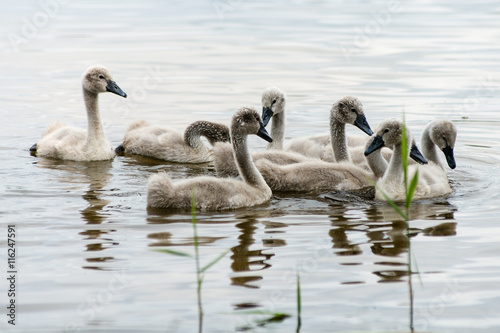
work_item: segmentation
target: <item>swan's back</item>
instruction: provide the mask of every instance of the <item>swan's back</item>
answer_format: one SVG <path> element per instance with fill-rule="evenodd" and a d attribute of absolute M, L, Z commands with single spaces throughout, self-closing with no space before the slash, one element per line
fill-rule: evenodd
<path fill-rule="evenodd" d="M 309 158 L 314 158 L 329 162 L 335 162 L 332 147 L 330 143 L 330 137 L 327 133 L 326 135 L 320 135 L 309 137 L 301 137 L 292 139 L 287 147 L 287 151 L 302 155 Z"/>
<path fill-rule="evenodd" d="M 205 176 L 189 179 L 173 184 L 166 173 L 159 173 L 151 176 L 148 182 L 148 195 L 147 199 L 149 207 L 188 210 L 191 206 L 191 198 L 194 193 L 196 211 L 213 211 L 229 209 L 234 209 L 262 204 L 270 199 L 271 195 L 271 190 L 265 191 L 255 187 L 250 186 L 241 180 L 225 178 L 224 179 Z"/>
<path fill-rule="evenodd" d="M 124 136 L 123 145 L 125 152 L 132 154 L 136 154 L 155 158 L 167 161 L 182 163 L 204 163 L 211 160 L 211 149 L 205 146 L 199 136 L 205 136 L 211 144 L 221 141 L 229 141 L 229 129 L 225 125 L 203 121 L 197 121 L 189 125 L 183 134 L 167 128 L 149 124 L 148 122 L 141 120 L 130 124 Z"/>
<path fill-rule="evenodd" d="M 42 138 L 36 145 L 36 156 L 41 156 L 50 158 L 72 160 L 77 161 L 84 160 L 82 153 L 87 137 L 87 131 L 83 129 L 66 125 L 65 123 L 57 122 L 51 126 L 42 134 Z M 111 150 L 109 155 L 114 156 Z M 111 145 L 109 145 L 109 151 L 111 149 Z"/>
<path fill-rule="evenodd" d="M 257 167 L 264 178 L 273 191 L 296 192 L 312 192 L 338 190 L 351 190 L 373 185 L 374 180 L 372 173 L 355 166 L 351 163 L 346 162 L 338 163 L 331 163 L 318 160 L 286 165 L 278 165 L 264 159 L 255 162 Z"/>
<path fill-rule="evenodd" d="M 189 161 L 191 157 L 192 150 L 184 144 L 183 136 L 178 132 L 151 124 L 145 121 L 140 120 L 131 124 L 125 135 L 123 142 L 123 146 L 128 154 L 134 154 L 156 158 L 175 162 L 180 161 Z M 196 155 L 191 161 L 197 162 L 201 158 L 204 163 L 203 156 Z"/>

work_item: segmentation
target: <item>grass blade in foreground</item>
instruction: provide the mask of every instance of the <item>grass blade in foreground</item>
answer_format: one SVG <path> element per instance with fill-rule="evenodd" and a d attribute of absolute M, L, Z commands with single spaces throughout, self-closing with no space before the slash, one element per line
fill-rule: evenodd
<path fill-rule="evenodd" d="M 301 324 L 301 307 L 302 309 L 301 302 L 301 292 L 300 279 L 300 275 L 297 271 L 297 326 L 296 333 L 298 333 L 300 332 Z"/>

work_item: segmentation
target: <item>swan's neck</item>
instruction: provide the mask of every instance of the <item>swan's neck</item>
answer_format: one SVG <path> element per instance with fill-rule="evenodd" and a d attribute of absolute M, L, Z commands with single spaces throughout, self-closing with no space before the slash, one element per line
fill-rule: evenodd
<path fill-rule="evenodd" d="M 331 142 L 334 155 L 336 162 L 350 161 L 350 157 L 347 149 L 347 145 L 345 133 L 345 124 L 340 122 L 333 118 L 332 118 L 330 122 Z"/>
<path fill-rule="evenodd" d="M 186 130 L 184 134 L 184 139 L 187 144 L 194 149 L 199 150 L 206 148 L 204 144 L 201 139 L 202 132 L 201 132 L 199 127 L 195 126 L 189 126 Z"/>
<path fill-rule="evenodd" d="M 285 110 L 282 111 L 273 115 L 272 120 L 271 136 L 274 141 L 268 144 L 267 149 L 272 149 L 283 150 L 284 135 L 285 127 Z"/>
<path fill-rule="evenodd" d="M 436 147 L 430 136 L 430 132 L 429 127 L 426 127 L 423 132 L 421 140 L 422 152 L 422 153 L 426 159 L 430 162 L 432 162 L 438 165 L 440 165 Z"/>
<path fill-rule="evenodd" d="M 388 164 L 385 159 L 382 155 L 382 149 L 379 149 L 374 152 L 366 156 L 366 160 L 376 179 L 383 177 L 384 174 L 388 167 Z"/>
<path fill-rule="evenodd" d="M 255 166 L 253 162 L 252 157 L 248 149 L 247 142 L 247 136 L 241 137 L 233 137 L 232 141 L 234 158 L 236 162 L 239 172 L 245 182 L 251 185 L 261 187 L 267 187 L 267 184 L 258 170 Z"/>
<path fill-rule="evenodd" d="M 404 174 L 402 160 L 402 147 L 401 142 L 393 147 L 393 153 L 388 167 L 384 175 L 384 179 L 391 182 L 398 183 L 398 184 L 403 182 Z"/>
<path fill-rule="evenodd" d="M 90 147 L 101 146 L 106 139 L 100 116 L 98 105 L 98 94 L 89 91 L 83 88 L 84 99 L 86 107 L 88 122 L 88 132 L 87 137 L 86 146 Z"/>

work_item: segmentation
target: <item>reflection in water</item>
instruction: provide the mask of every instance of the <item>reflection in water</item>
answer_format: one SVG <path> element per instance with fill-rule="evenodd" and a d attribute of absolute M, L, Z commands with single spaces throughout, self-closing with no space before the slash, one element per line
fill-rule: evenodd
<path fill-rule="evenodd" d="M 100 224 L 106 219 L 107 214 L 103 213 L 103 208 L 110 202 L 101 198 L 100 195 L 104 188 L 112 177 L 111 170 L 113 161 L 78 162 L 57 160 L 53 159 L 48 159 L 42 158 L 35 164 L 39 167 L 44 168 L 65 171 L 57 175 L 58 180 L 62 183 L 71 184 L 88 184 L 88 188 L 84 195 L 82 196 L 84 200 L 88 202 L 88 206 L 81 211 L 81 215 L 88 224 Z"/>
<path fill-rule="evenodd" d="M 329 231 L 329 236 L 331 237 L 334 249 L 343 249 L 339 251 L 335 251 L 335 254 L 342 256 L 349 256 L 361 254 L 362 252 L 358 244 L 353 244 L 348 240 L 346 232 L 349 226 L 343 225 L 345 226 L 340 226 Z"/>
<path fill-rule="evenodd" d="M 359 208 L 342 205 L 332 204 L 332 212 L 330 216 L 332 228 L 329 232 L 335 254 L 339 256 L 356 256 L 362 254 L 362 245 L 368 243 L 373 254 L 392 260 L 375 261 L 373 266 L 384 268 L 374 270 L 373 274 L 381 278 L 379 282 L 401 282 L 408 273 L 408 263 L 402 255 L 408 252 L 410 244 L 408 237 L 415 237 L 420 234 L 424 236 L 456 236 L 456 222 L 452 222 L 456 208 L 445 200 L 439 199 L 432 202 L 414 202 L 410 208 L 411 224 L 416 224 L 416 220 L 438 221 L 442 222 L 433 226 L 422 229 L 413 227 L 408 231 L 406 227 L 406 222 L 387 204 L 379 203 L 368 206 L 363 202 L 356 202 Z M 362 232 L 366 235 L 367 241 L 355 242 L 349 240 L 349 234 Z M 346 265 L 353 265 L 357 263 L 353 261 L 352 263 L 342 263 Z M 359 281 L 348 281 L 347 283 L 359 283 Z M 396 262 L 392 259 L 404 259 Z M 352 213 L 357 210 L 359 214 Z"/>
<path fill-rule="evenodd" d="M 271 235 L 284 233 L 286 231 L 278 229 L 283 228 L 287 227 L 286 223 L 277 222 L 265 221 L 261 223 L 264 225 L 264 232 L 267 234 L 271 234 Z M 287 245 L 286 240 L 273 237 L 271 238 L 262 239 L 263 245 L 267 247 L 280 247 L 285 246 Z"/>
<path fill-rule="evenodd" d="M 108 183 L 112 175 L 110 171 L 112 166 L 113 161 L 76 162 L 42 158 L 36 163 L 37 167 L 66 171 L 57 175 L 58 180 L 62 183 L 69 184 L 88 184 L 88 188 L 82 197 L 89 205 L 80 211 L 81 215 L 88 225 L 95 225 L 102 224 L 108 216 L 103 210 L 109 204 L 109 200 L 102 199 L 101 196 L 104 188 Z M 87 243 L 85 252 L 98 252 L 119 244 L 109 237 L 104 238 L 103 235 L 108 235 L 115 230 L 102 230 L 94 228 L 92 229 L 86 229 L 78 234 L 84 236 L 83 240 L 96 240 L 99 242 L 91 243 Z M 114 257 L 90 257 L 85 260 L 95 265 L 89 266 L 82 266 L 86 269 L 95 269 L 100 270 L 105 268 L 96 265 L 108 262 L 114 260 Z"/>
<path fill-rule="evenodd" d="M 257 221 L 254 219 L 250 219 L 247 221 L 239 223 L 235 226 L 240 230 L 241 234 L 238 238 L 239 244 L 230 250 L 234 253 L 231 257 L 232 261 L 231 268 L 235 273 L 239 273 L 238 276 L 231 277 L 232 284 L 250 288 L 257 288 L 259 287 L 249 283 L 263 279 L 261 275 L 253 273 L 254 271 L 258 271 L 272 267 L 267 261 L 275 254 L 263 254 L 264 249 L 254 250 L 250 250 L 250 248 L 255 242 L 254 235 Z M 250 274 L 246 272 L 253 272 Z"/>
<path fill-rule="evenodd" d="M 152 247 L 165 246 L 183 246 L 194 247 L 194 237 L 189 237 L 180 241 L 175 240 L 170 232 L 160 232 L 148 234 L 147 238 L 156 240 L 156 242 L 148 244 Z M 198 236 L 197 240 L 198 246 L 208 245 L 212 244 L 219 240 L 220 240 L 226 237 Z"/>

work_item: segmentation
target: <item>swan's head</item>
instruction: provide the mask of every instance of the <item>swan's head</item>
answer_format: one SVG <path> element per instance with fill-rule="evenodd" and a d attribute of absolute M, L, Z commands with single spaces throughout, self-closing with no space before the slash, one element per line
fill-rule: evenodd
<path fill-rule="evenodd" d="M 89 68 L 84 74 L 82 83 L 85 90 L 92 92 L 96 94 L 104 92 L 111 92 L 126 98 L 127 94 L 118 86 L 107 69 L 105 67 L 97 65 Z"/>
<path fill-rule="evenodd" d="M 274 113 L 275 114 L 283 112 L 285 108 L 286 97 L 283 91 L 276 87 L 269 87 L 264 90 L 262 97 L 262 108 L 263 106 L 262 117 L 264 126 L 266 127 Z"/>
<path fill-rule="evenodd" d="M 363 108 L 362 104 L 358 98 L 350 96 L 346 96 L 341 99 L 334 104 L 331 110 L 331 121 L 337 121 L 346 124 L 351 124 L 357 127 L 367 134 L 372 135 L 373 133 L 365 117 Z"/>
<path fill-rule="evenodd" d="M 445 120 L 439 120 L 433 122 L 429 124 L 429 134 L 432 141 L 440 150 L 442 150 L 446 158 L 448 164 L 451 169 L 455 169 L 456 164 L 453 151 L 455 144 L 457 132 L 455 125 L 449 121 Z"/>
<path fill-rule="evenodd" d="M 231 128 L 231 133 L 232 141 L 237 141 L 237 139 L 247 135 L 254 134 L 260 137 L 269 142 L 272 142 L 272 139 L 266 130 L 264 126 L 261 118 L 257 111 L 253 108 L 249 107 L 241 107 L 235 114 L 232 119 Z"/>
<path fill-rule="evenodd" d="M 398 119 L 393 118 L 382 121 L 374 134 L 373 138 L 367 146 L 364 154 L 366 156 L 383 147 L 392 147 L 401 144 L 403 140 L 403 128 L 404 124 Z M 416 161 L 422 164 L 427 164 L 427 161 L 417 147 L 414 139 L 411 135 L 409 130 L 406 126 L 407 147 L 407 151 L 409 151 L 409 156 Z"/>

